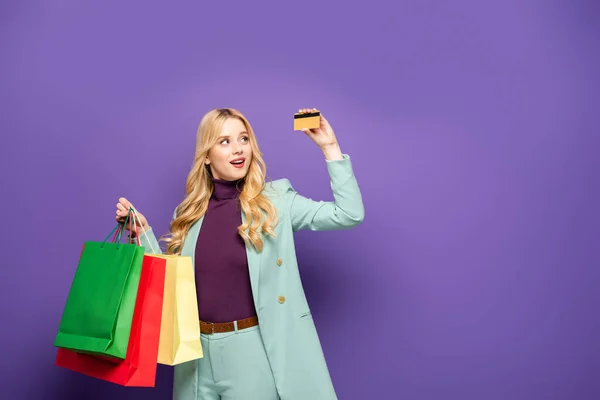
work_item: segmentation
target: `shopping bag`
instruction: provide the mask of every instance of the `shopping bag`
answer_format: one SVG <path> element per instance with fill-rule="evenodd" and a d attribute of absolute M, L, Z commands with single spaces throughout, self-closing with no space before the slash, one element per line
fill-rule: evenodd
<path fill-rule="evenodd" d="M 65 305 L 54 345 L 61 348 L 122 359 L 126 356 L 145 248 L 133 243 L 120 243 L 123 224 L 118 224 L 103 242 L 86 241 L 84 245 Z M 113 242 L 106 241 L 114 233 Z M 126 216 L 129 220 L 131 212 Z"/>
<path fill-rule="evenodd" d="M 163 303 L 158 359 L 158 363 L 171 366 L 204 357 L 200 338 L 200 330 L 195 281 L 192 261 L 191 257 L 173 255 L 155 254 L 154 256 L 166 260 L 166 266 L 165 287 Z"/>
<path fill-rule="evenodd" d="M 125 360 L 117 360 L 95 355 L 85 354 L 69 349 L 59 348 L 56 358 L 56 365 L 61 367 L 123 386 L 154 387 L 156 375 L 158 350 L 161 325 L 164 290 L 166 260 L 150 255 L 144 255 L 141 274 L 131 329 L 131 333 Z"/>

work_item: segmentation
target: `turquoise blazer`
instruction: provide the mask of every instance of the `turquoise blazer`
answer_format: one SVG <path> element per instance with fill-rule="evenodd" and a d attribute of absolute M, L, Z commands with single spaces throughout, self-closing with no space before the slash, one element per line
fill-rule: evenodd
<path fill-rule="evenodd" d="M 297 193 L 287 179 L 281 179 L 266 183 L 263 193 L 268 196 L 278 210 L 279 222 L 275 229 L 277 238 L 265 237 L 262 253 L 258 253 L 252 246 L 246 246 L 250 281 L 261 334 L 272 370 L 279 395 L 282 400 L 296 400 L 317 399 L 322 400 L 337 399 L 309 306 L 302 286 L 294 244 L 294 232 L 304 229 L 316 231 L 352 228 L 361 223 L 364 217 L 364 206 L 349 156 L 344 154 L 342 160 L 326 160 L 334 202 L 314 201 Z M 191 226 L 184 243 L 181 255 L 195 258 L 195 248 L 202 222 L 202 218 Z M 141 245 L 147 249 L 159 247 L 151 228 L 140 239 Z M 184 385 L 187 383 L 177 379 L 177 366 L 175 366 L 175 385 Z"/>

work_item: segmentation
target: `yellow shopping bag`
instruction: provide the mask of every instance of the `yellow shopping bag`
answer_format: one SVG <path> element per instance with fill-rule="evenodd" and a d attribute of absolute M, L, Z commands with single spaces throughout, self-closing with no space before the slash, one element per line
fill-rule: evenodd
<path fill-rule="evenodd" d="M 152 254 L 152 256 L 166 259 L 166 272 L 158 357 L 158 363 L 171 366 L 204 357 L 200 337 L 200 329 L 193 264 L 191 257 L 183 256 L 159 254 Z"/>

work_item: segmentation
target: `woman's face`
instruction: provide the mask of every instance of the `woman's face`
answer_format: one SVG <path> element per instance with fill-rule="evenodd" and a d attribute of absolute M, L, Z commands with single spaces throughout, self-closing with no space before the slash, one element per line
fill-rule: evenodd
<path fill-rule="evenodd" d="M 236 118 L 228 118 L 225 122 L 217 142 L 209 151 L 205 163 L 210 166 L 213 177 L 217 179 L 231 181 L 237 180 L 245 177 L 252 159 L 252 150 L 249 140 L 249 136 L 242 121 Z"/>

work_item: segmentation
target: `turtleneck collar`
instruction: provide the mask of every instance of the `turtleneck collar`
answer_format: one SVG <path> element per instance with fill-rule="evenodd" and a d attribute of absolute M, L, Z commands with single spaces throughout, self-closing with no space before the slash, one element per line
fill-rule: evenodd
<path fill-rule="evenodd" d="M 230 181 L 213 178 L 211 174 L 210 176 L 214 187 L 214 191 L 212 197 L 217 200 L 233 199 L 238 198 L 241 191 L 242 191 L 243 187 L 244 180 L 242 179 L 234 181 Z"/>

